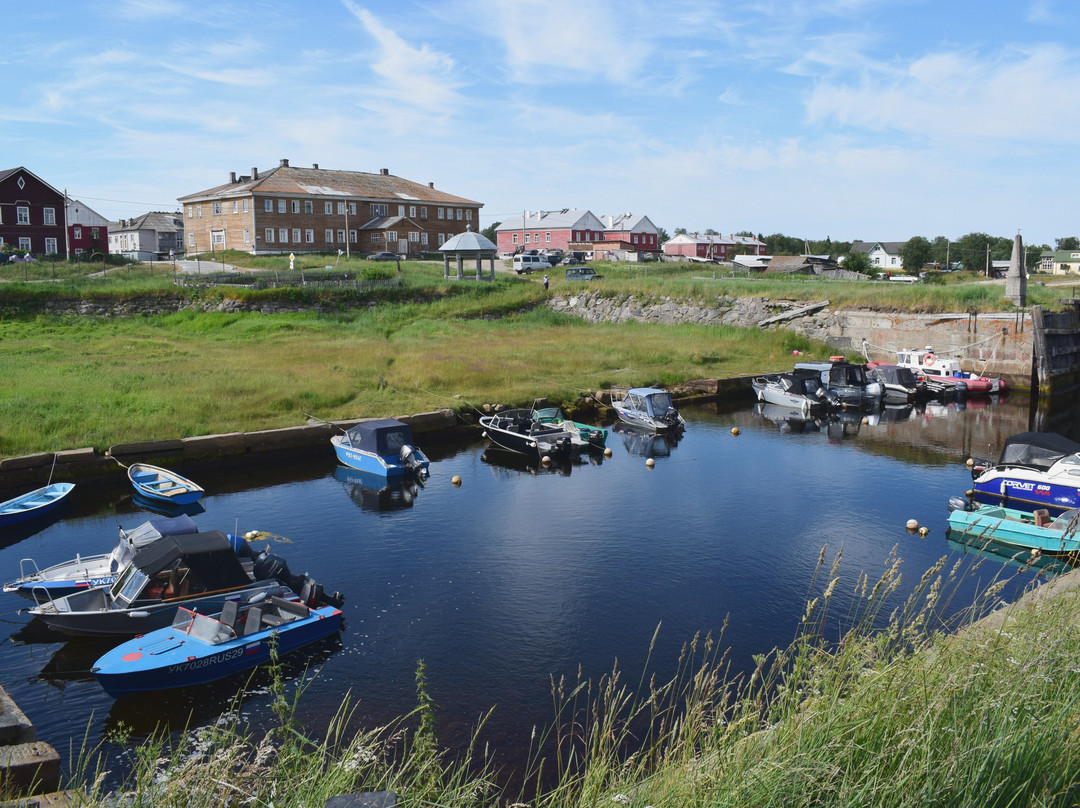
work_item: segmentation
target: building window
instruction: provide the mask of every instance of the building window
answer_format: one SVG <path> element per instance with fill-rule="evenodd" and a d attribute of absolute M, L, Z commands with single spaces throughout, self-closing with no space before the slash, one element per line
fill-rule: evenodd
<path fill-rule="evenodd" d="M 81 227 L 75 226 L 73 229 L 73 238 L 78 240 L 82 238 L 82 232 Z"/>
<path fill-rule="evenodd" d="M 313 244 L 315 240 L 314 231 L 313 229 L 305 229 L 305 239 L 307 243 Z"/>
<path fill-rule="evenodd" d="M 386 234 L 386 238 L 387 242 L 396 242 L 398 239 L 398 235 L 396 231 L 388 231 Z"/>
<path fill-rule="evenodd" d="M 398 207 L 398 211 L 397 215 L 403 217 L 406 215 L 405 212 L 405 205 L 399 205 Z"/>
<path fill-rule="evenodd" d="M 333 203 L 327 200 L 324 204 L 324 215 L 332 215 L 333 211 Z"/>
<path fill-rule="evenodd" d="M 275 239 L 274 228 L 266 228 L 265 231 L 265 235 L 264 235 L 266 243 L 274 243 Z"/>
<path fill-rule="evenodd" d="M 93 227 L 91 230 L 91 240 L 95 240 L 99 239 L 100 235 L 99 228 Z"/>
<path fill-rule="evenodd" d="M 389 208 L 387 204 L 371 204 L 370 208 L 372 217 L 387 217 Z"/>
<path fill-rule="evenodd" d="M 294 228 L 292 231 L 292 243 L 300 243 L 301 239 L 301 232 L 299 228 Z"/>
<path fill-rule="evenodd" d="M 346 206 L 344 202 L 339 201 L 337 204 L 337 215 L 345 215 Z"/>
<path fill-rule="evenodd" d="M 31 249 L 31 239 L 28 237 L 19 237 L 19 250 L 23 252 L 29 252 Z"/>
<path fill-rule="evenodd" d="M 290 200 L 290 207 L 291 213 L 296 214 L 300 212 L 300 200 Z"/>
<path fill-rule="evenodd" d="M 332 229 L 326 229 L 324 232 L 324 239 L 326 243 L 331 244 L 334 242 L 334 237 Z"/>
<path fill-rule="evenodd" d="M 232 205 L 232 213 L 237 215 L 239 207 L 239 203 L 238 200 L 233 200 Z"/>
<path fill-rule="evenodd" d="M 377 231 L 373 231 L 369 233 L 369 242 L 374 243 L 381 243 L 381 233 Z"/>
<path fill-rule="evenodd" d="M 279 240 L 282 243 L 288 243 L 288 236 L 289 232 L 287 228 L 280 228 L 278 232 Z"/>
<path fill-rule="evenodd" d="M 250 244 L 251 239 L 250 238 L 250 230 L 247 228 L 243 228 L 243 244 Z"/>
<path fill-rule="evenodd" d="M 212 215 L 220 215 L 222 211 L 221 205 L 220 201 L 215 201 L 211 203 L 211 209 Z"/>
<path fill-rule="evenodd" d="M 248 200 L 246 198 L 242 200 L 242 209 L 243 213 L 249 213 Z"/>
<path fill-rule="evenodd" d="M 463 213 L 462 209 L 457 209 L 456 214 L 456 220 L 461 221 L 463 217 Z"/>
<path fill-rule="evenodd" d="M 349 239 L 350 243 L 354 244 L 358 244 L 358 235 L 356 230 L 349 230 Z"/>
<path fill-rule="evenodd" d="M 313 214 L 313 202 L 310 200 L 304 200 L 304 214 Z"/>
<path fill-rule="evenodd" d="M 442 220 L 445 218 L 444 215 L 444 208 L 440 207 L 438 208 L 437 209 L 437 219 Z"/>
<path fill-rule="evenodd" d="M 278 213 L 282 214 L 286 213 L 287 207 L 287 200 L 279 199 L 277 205 Z"/>
<path fill-rule="evenodd" d="M 473 212 L 471 209 L 467 209 L 469 210 L 466 210 L 466 220 L 471 222 L 473 218 Z"/>
<path fill-rule="evenodd" d="M 265 199 L 264 202 L 264 211 L 268 213 L 273 213 L 273 203 L 271 199 Z"/>
<path fill-rule="evenodd" d="M 57 239 L 54 237 L 45 238 L 45 255 L 52 255 L 57 254 Z"/>
<path fill-rule="evenodd" d="M 428 218 L 427 207 L 422 205 L 420 208 L 420 216 L 421 220 L 425 220 Z"/>
<path fill-rule="evenodd" d="M 188 243 L 190 247 L 195 248 L 195 237 L 194 233 L 188 233 Z"/>
<path fill-rule="evenodd" d="M 441 246 L 440 247 L 444 244 L 446 237 L 447 236 L 443 233 L 439 233 L 438 236 L 438 246 Z"/>
<path fill-rule="evenodd" d="M 518 235 L 516 232 L 512 234 L 512 244 L 517 244 L 518 242 Z"/>
<path fill-rule="evenodd" d="M 84 254 L 84 250 L 81 248 L 75 248 L 74 252 L 76 256 L 80 256 Z M 2 240 L 0 240 L 0 244 L 3 244 Z"/>
<path fill-rule="evenodd" d="M 421 245 L 426 247 L 428 244 L 428 234 L 428 232 L 421 233 Z"/>
<path fill-rule="evenodd" d="M 545 242 L 548 243 L 551 241 L 551 233 L 546 231 L 545 236 Z"/>
<path fill-rule="evenodd" d="M 419 232 L 411 231 L 408 234 L 408 239 L 410 243 L 419 243 L 419 236 L 420 236 Z"/>
<path fill-rule="evenodd" d="M 416 206 L 411 205 L 409 208 L 409 218 L 416 218 L 417 214 L 417 210 Z"/>
<path fill-rule="evenodd" d="M 211 234 L 211 246 L 218 246 L 224 249 L 225 239 L 224 231 L 213 231 Z"/>
<path fill-rule="evenodd" d="M 524 236 L 524 243 L 529 245 L 530 241 L 531 234 L 527 233 Z"/>
<path fill-rule="evenodd" d="M 345 230 L 340 228 L 337 232 L 337 242 L 342 244 L 346 243 Z"/>
<path fill-rule="evenodd" d="M 44 225 L 56 225 L 55 213 L 55 209 L 51 207 L 46 207 L 43 209 L 44 219 Z"/>
<path fill-rule="evenodd" d="M 193 218 L 194 208 L 191 204 L 186 208 L 187 212 L 187 218 Z"/>
<path fill-rule="evenodd" d="M 636 245 L 637 243 L 638 245 L 638 235 L 634 234 L 633 236 L 632 234 L 632 243 Z M 726 247 L 722 247 L 722 249 L 726 250 Z"/>

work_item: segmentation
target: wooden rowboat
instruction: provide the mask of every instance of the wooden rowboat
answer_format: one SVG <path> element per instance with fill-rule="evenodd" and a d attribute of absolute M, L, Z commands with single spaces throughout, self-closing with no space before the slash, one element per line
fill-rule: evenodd
<path fill-rule="evenodd" d="M 128 477 L 137 493 L 150 500 L 178 505 L 185 505 L 193 503 L 200 499 L 204 492 L 203 488 L 190 480 L 170 470 L 144 463 L 132 463 L 127 470 Z"/>
<path fill-rule="evenodd" d="M 59 506 L 75 487 L 73 483 L 64 482 L 51 484 L 0 503 L 0 527 L 20 523 L 45 514 Z"/>

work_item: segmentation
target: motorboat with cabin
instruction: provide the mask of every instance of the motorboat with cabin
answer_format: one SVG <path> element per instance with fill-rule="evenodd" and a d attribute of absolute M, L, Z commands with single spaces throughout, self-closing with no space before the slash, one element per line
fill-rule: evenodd
<path fill-rule="evenodd" d="M 877 363 L 868 363 L 867 368 L 867 378 L 882 384 L 884 404 L 909 404 L 927 396 L 929 391 L 925 380 L 919 378 L 911 368 L 895 364 Z"/>
<path fill-rule="evenodd" d="M 673 403 L 671 395 L 668 391 L 657 388 L 630 388 L 620 397 L 613 396 L 611 403 L 621 421 L 631 426 L 656 431 L 677 431 L 685 428 L 685 421 Z"/>
<path fill-rule="evenodd" d="M 976 502 L 1029 511 L 1046 508 L 1052 516 L 1080 506 L 1080 444 L 1056 433 L 1025 432 L 1009 437 L 1005 442 L 997 462 L 972 457 L 971 470 L 973 481 L 972 496 Z"/>
<path fill-rule="evenodd" d="M 1007 384 L 1004 380 L 964 371 L 959 360 L 937 355 L 931 346 L 927 346 L 923 349 L 910 349 L 898 351 L 896 365 L 910 368 L 923 376 L 929 389 L 934 392 L 948 392 L 954 390 L 959 393 L 978 396 L 1006 392 Z"/>
<path fill-rule="evenodd" d="M 339 461 L 350 468 L 382 476 L 391 480 L 409 476 L 422 482 L 429 474 L 429 460 L 414 443 L 410 426 L 398 420 L 387 418 L 359 422 L 342 434 L 333 436 L 331 442 Z"/>
<path fill-rule="evenodd" d="M 873 409 L 881 404 L 883 389 L 881 384 L 868 378 L 866 370 L 863 366 L 848 362 L 841 356 L 832 356 L 828 361 L 800 362 L 795 364 L 795 371 L 805 370 L 817 372 L 821 385 L 837 398 L 843 407 L 857 407 L 868 410 Z"/>
<path fill-rule="evenodd" d="M 752 386 L 760 402 L 797 409 L 806 414 L 819 410 L 825 406 L 840 406 L 840 400 L 821 383 L 820 371 L 813 369 L 797 369 L 788 373 L 766 375 L 757 377 L 752 380 Z"/>

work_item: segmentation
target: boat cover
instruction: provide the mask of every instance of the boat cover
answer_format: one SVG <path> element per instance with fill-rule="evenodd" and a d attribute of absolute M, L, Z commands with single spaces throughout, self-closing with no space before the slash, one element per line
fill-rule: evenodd
<path fill-rule="evenodd" d="M 351 447 L 378 455 L 397 455 L 403 446 L 413 444 L 410 426 L 395 419 L 378 419 L 359 423 L 346 432 L 347 441 Z"/>
<path fill-rule="evenodd" d="M 910 368 L 891 364 L 882 364 L 875 367 L 874 372 L 882 382 L 892 384 L 898 384 L 907 387 L 915 388 L 919 382 Z"/>
<path fill-rule="evenodd" d="M 654 417 L 662 417 L 670 410 L 674 409 L 671 397 L 668 391 L 655 388 L 632 388 L 627 391 L 624 401 L 628 408 L 641 412 L 645 412 Z"/>
<path fill-rule="evenodd" d="M 1009 437 L 1006 441 L 999 461 L 999 465 L 1022 465 L 1047 470 L 1055 463 L 1062 458 L 1080 451 L 1080 444 L 1056 433 L 1025 432 Z"/>
<path fill-rule="evenodd" d="M 132 563 L 148 577 L 152 577 L 159 572 L 181 566 L 188 567 L 196 578 L 209 590 L 225 589 L 250 584 L 251 578 L 245 572 L 229 538 L 220 531 L 204 532 L 165 537 L 142 548 L 136 554 Z"/>
<path fill-rule="evenodd" d="M 175 517 L 150 520 L 129 531 L 121 530 L 121 535 L 132 543 L 136 547 L 142 547 L 164 536 L 189 534 L 198 532 L 198 527 L 188 515 L 182 514 Z"/>

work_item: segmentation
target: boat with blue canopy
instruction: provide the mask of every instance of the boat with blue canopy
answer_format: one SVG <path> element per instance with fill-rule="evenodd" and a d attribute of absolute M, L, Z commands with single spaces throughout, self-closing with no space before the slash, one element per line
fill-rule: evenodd
<path fill-rule="evenodd" d="M 340 435 L 332 436 L 331 441 L 339 461 L 349 467 L 391 479 L 399 478 L 409 475 L 422 482 L 429 474 L 429 460 L 414 442 L 410 426 L 398 420 L 386 418 L 360 422 Z"/>
<path fill-rule="evenodd" d="M 1005 442 L 997 462 L 972 457 L 973 498 L 977 502 L 1028 511 L 1045 508 L 1052 516 L 1080 506 L 1080 444 L 1056 433 L 1025 432 L 1011 436 Z"/>
<path fill-rule="evenodd" d="M 673 404 L 671 395 L 668 391 L 657 388 L 630 388 L 620 397 L 613 397 L 612 404 L 620 420 L 629 425 L 656 431 L 680 430 L 685 427 L 685 421 Z"/>

